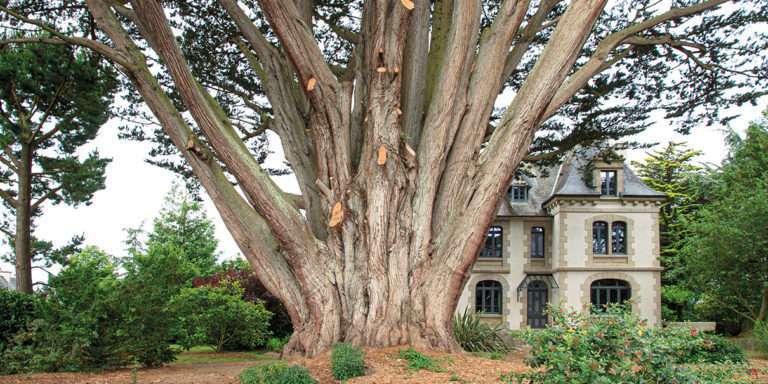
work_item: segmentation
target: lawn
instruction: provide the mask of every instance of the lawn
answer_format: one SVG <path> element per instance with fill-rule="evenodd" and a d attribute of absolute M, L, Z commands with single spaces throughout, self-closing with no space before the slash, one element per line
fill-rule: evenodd
<path fill-rule="evenodd" d="M 177 365 L 231 363 L 275 361 L 278 357 L 276 354 L 265 351 L 250 351 L 217 353 L 213 348 L 206 346 L 199 346 L 191 348 L 189 351 L 183 351 L 171 365 L 172 366 Z"/>

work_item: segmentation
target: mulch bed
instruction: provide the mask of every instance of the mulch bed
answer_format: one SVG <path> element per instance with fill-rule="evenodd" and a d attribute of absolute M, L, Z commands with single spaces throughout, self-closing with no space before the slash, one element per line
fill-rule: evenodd
<path fill-rule="evenodd" d="M 510 354 L 503 360 L 495 360 L 480 358 L 467 353 L 455 353 L 451 354 L 426 351 L 419 351 L 439 362 L 445 372 L 415 371 L 408 370 L 406 361 L 398 358 L 399 350 L 408 347 L 394 347 L 390 348 L 365 348 L 366 376 L 350 379 L 345 383 L 354 384 L 434 383 L 448 383 L 453 374 L 464 380 L 473 384 L 498 383 L 501 375 L 512 371 L 521 372 L 529 369 L 523 364 L 524 352 L 514 352 Z M 330 365 L 330 351 L 311 359 L 292 359 L 291 363 L 300 364 L 308 368 L 316 379 L 321 383 L 338 383 L 332 376 Z"/>

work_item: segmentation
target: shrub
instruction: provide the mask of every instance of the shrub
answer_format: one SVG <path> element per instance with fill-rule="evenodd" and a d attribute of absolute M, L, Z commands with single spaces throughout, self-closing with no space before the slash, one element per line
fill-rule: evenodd
<path fill-rule="evenodd" d="M 59 274 L 50 280 L 46 300 L 42 300 L 36 313 L 38 318 L 27 324 L 27 330 L 16 335 L 10 348 L 2 355 L 9 368 L 17 372 L 36 371 L 60 371 L 105 369 L 125 366 L 133 362 L 128 333 L 124 327 L 124 314 L 121 310 L 120 282 L 117 278 L 114 266 L 107 255 L 93 248 L 88 248 L 79 254 L 71 257 L 68 264 Z"/>
<path fill-rule="evenodd" d="M 713 383 L 728 382 L 720 376 L 728 376 L 724 367 L 739 369 L 739 365 L 730 361 L 738 358 L 722 340 L 687 329 L 672 329 L 650 328 L 635 315 L 619 306 L 610 306 L 604 314 L 593 314 L 550 309 L 552 323 L 547 329 L 522 333 L 531 348 L 527 364 L 538 370 L 519 374 L 513 373 L 503 378 L 506 382 L 553 383 L 611 383 L 622 384 L 647 382 L 660 383 Z M 745 383 L 747 379 L 738 377 L 737 371 L 733 371 L 729 379 L 734 383 Z M 701 369 L 686 364 L 703 364 Z"/>
<path fill-rule="evenodd" d="M 289 340 L 291 336 L 286 336 L 282 338 L 273 337 L 268 339 L 266 343 L 267 349 L 271 351 L 280 353 Z"/>
<path fill-rule="evenodd" d="M 254 303 L 261 302 L 267 310 L 273 314 L 269 324 L 269 330 L 272 335 L 279 338 L 288 337 L 292 334 L 293 330 L 290 318 L 285 308 L 276 296 L 272 295 L 261 283 L 246 260 L 239 259 L 224 262 L 216 273 L 207 277 L 194 279 L 192 284 L 196 287 L 219 287 L 223 285 L 230 286 L 235 284 L 243 289 L 243 299 Z M 245 348 L 235 343 L 225 344 L 225 350 L 238 350 Z"/>
<path fill-rule="evenodd" d="M 248 368 L 243 371 L 239 377 L 241 384 L 317 384 L 317 380 L 313 379 L 306 368 L 296 365 L 287 365 L 283 363 L 274 363 L 272 364 L 262 365 Z"/>
<path fill-rule="evenodd" d="M 362 349 L 353 346 L 347 343 L 338 343 L 332 348 L 331 361 L 331 365 L 333 376 L 338 380 L 347 380 L 347 379 L 364 375 L 364 366 L 363 353 Z"/>
<path fill-rule="evenodd" d="M 253 303 L 242 300 L 242 290 L 236 287 L 212 287 L 184 288 L 171 302 L 171 307 L 178 317 L 178 324 L 174 333 L 177 337 L 179 344 L 186 348 L 202 344 L 209 345 L 222 352 L 224 345 L 234 340 L 248 348 L 254 348 L 265 343 L 269 335 L 268 326 L 271 313 L 267 311 L 261 303 Z"/>
<path fill-rule="evenodd" d="M 419 352 L 412 348 L 399 351 L 399 358 L 407 361 L 407 366 L 409 370 L 417 371 L 418 370 L 426 370 L 434 372 L 441 372 L 445 370 L 433 359 Z"/>
<path fill-rule="evenodd" d="M 669 353 L 674 355 L 674 362 L 680 364 L 715 363 L 720 363 L 728 361 L 738 363 L 746 362 L 746 357 L 741 349 L 731 342 L 720 336 L 712 334 L 700 332 L 694 329 L 683 327 L 672 327 L 655 330 L 658 339 L 656 344 Z"/>
<path fill-rule="evenodd" d="M 453 319 L 453 333 L 456 340 L 463 349 L 469 352 L 500 352 L 504 353 L 509 351 L 509 347 L 501 337 L 502 326 L 494 326 L 481 322 L 480 317 L 466 308 L 463 313 L 455 315 Z"/>
<path fill-rule="evenodd" d="M 4 289 L 0 289 L 0 321 L 0 355 L 11 342 L 15 335 L 20 332 L 26 330 L 28 322 L 36 317 L 35 312 L 37 301 L 37 296 Z"/>
<path fill-rule="evenodd" d="M 82 253 L 70 257 L 68 263 L 57 276 L 50 279 L 46 296 L 35 299 L 34 320 L 27 322 L 22 330 L 12 337 L 1 358 L 4 362 L 1 369 L 6 373 L 40 371 L 82 371 L 118 368 L 138 364 L 145 366 L 159 366 L 176 358 L 177 350 L 171 348 L 170 332 L 176 317 L 167 310 L 169 297 L 189 280 L 189 274 L 177 257 L 170 255 L 138 255 L 124 264 L 125 278 L 117 278 L 117 267 L 106 254 L 94 248 L 86 248 Z"/>
<path fill-rule="evenodd" d="M 174 360 L 178 350 L 171 347 L 173 340 L 170 334 L 176 325 L 178 316 L 169 308 L 170 300 L 185 287 L 191 286 L 191 281 L 195 268 L 182 254 L 182 249 L 172 245 L 152 244 L 146 254 L 135 254 L 123 264 L 126 273 L 122 283 L 123 297 L 123 312 L 127 314 L 124 325 L 131 338 L 132 350 L 138 363 L 146 367 L 157 367 Z"/>

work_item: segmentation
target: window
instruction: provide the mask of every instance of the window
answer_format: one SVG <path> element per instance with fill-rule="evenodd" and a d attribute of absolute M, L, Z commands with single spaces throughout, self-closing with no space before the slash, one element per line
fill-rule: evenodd
<path fill-rule="evenodd" d="M 531 239 L 530 258 L 545 258 L 545 231 L 543 227 L 531 227 Z"/>
<path fill-rule="evenodd" d="M 524 185 L 515 185 L 509 188 L 508 194 L 508 198 L 513 202 L 526 202 L 528 198 L 528 187 Z"/>
<path fill-rule="evenodd" d="M 476 305 L 475 310 L 478 313 L 493 314 L 502 314 L 502 287 L 499 282 L 491 280 L 485 280 L 477 283 L 476 288 Z"/>
<path fill-rule="evenodd" d="M 592 236 L 593 254 L 598 254 L 603 255 L 608 254 L 608 230 L 607 232 L 608 224 L 603 221 L 595 221 L 592 225 Z"/>
<path fill-rule="evenodd" d="M 612 223 L 612 232 L 611 236 L 612 242 L 612 254 L 619 255 L 624 255 L 627 253 L 626 234 L 626 223 L 622 221 L 616 221 Z"/>
<path fill-rule="evenodd" d="M 601 188 L 601 195 L 606 196 L 616 196 L 618 187 L 617 184 L 617 171 L 613 170 L 600 170 Z"/>
<path fill-rule="evenodd" d="M 491 226 L 487 234 L 485 244 L 480 253 L 480 257 L 485 258 L 502 258 L 502 251 L 503 231 L 500 226 Z"/>
<path fill-rule="evenodd" d="M 591 303 L 596 310 L 603 312 L 608 304 L 622 304 L 631 298 L 631 289 L 629 283 L 623 280 L 613 279 L 604 279 L 595 281 L 591 285 Z"/>

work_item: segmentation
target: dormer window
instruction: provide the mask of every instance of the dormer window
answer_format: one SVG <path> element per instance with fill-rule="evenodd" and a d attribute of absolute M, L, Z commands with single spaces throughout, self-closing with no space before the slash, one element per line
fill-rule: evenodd
<path fill-rule="evenodd" d="M 528 199 L 528 187 L 525 185 L 514 185 L 510 188 L 509 193 L 509 198 L 511 202 L 526 202 Z"/>
<path fill-rule="evenodd" d="M 618 196 L 618 179 L 616 170 L 600 170 L 601 194 L 603 196 Z"/>

